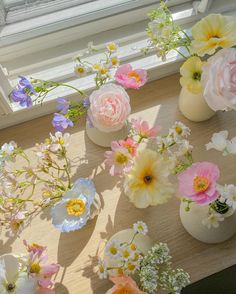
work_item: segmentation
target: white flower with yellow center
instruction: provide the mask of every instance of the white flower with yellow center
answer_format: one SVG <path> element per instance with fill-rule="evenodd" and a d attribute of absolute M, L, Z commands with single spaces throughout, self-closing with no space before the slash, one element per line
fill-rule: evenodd
<path fill-rule="evenodd" d="M 215 212 L 211 212 L 207 217 L 207 218 L 202 220 L 202 224 L 208 228 L 209 229 L 213 227 L 214 228 L 218 228 L 219 226 L 219 222 L 220 222 L 224 221 L 224 217 L 220 214 Z"/>
<path fill-rule="evenodd" d="M 124 189 L 126 194 L 134 205 L 139 208 L 145 208 L 151 205 L 153 206 L 167 202 L 169 198 L 173 195 L 174 189 L 168 178 L 170 174 L 173 167 L 173 164 L 155 151 L 148 149 L 140 151 L 136 157 L 133 165 L 129 172 L 125 174 Z"/>
<path fill-rule="evenodd" d="M 118 50 L 118 46 L 115 42 L 111 42 L 107 44 L 106 47 L 109 52 L 113 53 L 117 51 Z"/>
<path fill-rule="evenodd" d="M 77 64 L 76 66 L 75 64 L 74 70 L 75 74 L 80 77 L 87 76 L 85 75 L 91 71 L 91 68 L 84 66 L 86 65 L 81 64 Z"/>
<path fill-rule="evenodd" d="M 98 267 L 98 272 L 97 272 L 100 279 L 106 279 L 108 275 L 108 274 L 105 262 L 100 259 L 99 258 Z"/>
<path fill-rule="evenodd" d="M 125 263 L 125 273 L 129 275 L 132 274 L 134 274 L 138 268 L 139 263 L 133 262 L 134 261 L 129 261 Z"/>
<path fill-rule="evenodd" d="M 64 133 L 64 134 L 60 132 L 56 132 L 53 136 L 50 132 L 50 138 L 48 142 L 50 150 L 53 152 L 55 152 L 59 150 L 60 149 L 68 147 L 70 138 L 70 134 L 68 133 Z"/>
<path fill-rule="evenodd" d="M 87 179 L 81 178 L 75 182 L 72 189 L 64 193 L 62 200 L 57 203 L 53 206 L 51 210 L 52 220 L 53 225 L 57 228 L 62 232 L 67 232 L 76 230 L 80 229 L 85 226 L 88 220 L 91 216 L 91 207 L 94 203 L 95 195 L 96 191 L 93 182 Z"/>
<path fill-rule="evenodd" d="M 204 62 L 202 62 L 200 58 L 196 56 L 191 56 L 193 57 L 188 58 L 181 67 L 180 69 L 180 73 L 182 77 L 180 78 L 180 82 L 181 86 L 185 88 L 189 91 L 194 94 L 199 94 L 202 90 L 202 86 L 201 81 L 202 69 Z"/>
<path fill-rule="evenodd" d="M 201 20 L 193 26 L 192 31 L 193 40 L 191 43 L 191 52 L 198 55 L 202 57 L 207 54 L 212 56 L 218 48 L 229 48 L 236 45 L 236 22 L 234 18 L 229 16 L 223 16 L 219 14 L 210 14 Z"/>
<path fill-rule="evenodd" d="M 173 137 L 175 141 L 179 141 L 182 140 L 190 135 L 190 129 L 185 125 L 181 122 L 175 122 L 175 124 L 171 127 L 169 131 L 169 135 Z"/>
<path fill-rule="evenodd" d="M 113 259 L 119 259 L 121 256 L 121 250 L 120 252 L 121 248 L 120 243 L 117 241 L 116 240 L 108 242 L 105 248 L 105 254 Z"/>
<path fill-rule="evenodd" d="M 130 260 L 134 258 L 134 250 L 133 252 L 129 246 L 123 246 L 123 248 L 122 246 L 120 250 L 121 258 L 122 260 L 126 261 Z"/>
<path fill-rule="evenodd" d="M 148 231 L 148 227 L 147 226 L 144 222 L 140 221 L 139 221 L 133 225 L 134 232 L 139 234 L 146 235 Z"/>

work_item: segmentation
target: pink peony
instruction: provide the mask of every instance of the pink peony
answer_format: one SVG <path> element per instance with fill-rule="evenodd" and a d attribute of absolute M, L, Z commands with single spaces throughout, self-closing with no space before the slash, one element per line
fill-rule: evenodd
<path fill-rule="evenodd" d="M 131 119 L 132 127 L 137 134 L 142 138 L 154 138 L 157 136 L 159 129 L 160 131 L 160 126 L 158 125 L 152 128 L 149 126 L 148 122 L 140 118 L 138 119 Z"/>
<path fill-rule="evenodd" d="M 129 64 L 123 64 L 125 65 L 121 65 L 117 70 L 115 74 L 115 80 L 120 84 L 126 88 L 129 88 L 138 89 L 144 85 L 147 81 L 147 71 L 142 69 L 139 69 L 133 70 L 131 65 Z"/>
<path fill-rule="evenodd" d="M 131 111 L 130 102 L 129 96 L 123 88 L 119 86 L 112 84 L 105 84 L 100 89 L 93 92 L 90 97 L 90 107 L 88 111 L 88 116 L 90 120 L 94 127 L 95 127 L 101 131 L 106 132 L 111 132 L 120 130 L 124 125 Z"/>
<path fill-rule="evenodd" d="M 132 138 L 128 138 L 125 140 L 119 140 L 119 145 L 127 149 L 129 153 L 133 156 L 136 156 L 137 152 L 138 145 Z"/>
<path fill-rule="evenodd" d="M 206 205 L 214 201 L 218 198 L 219 194 L 216 188 L 216 182 L 219 178 L 220 172 L 218 168 L 215 164 L 208 162 L 199 162 L 194 164 L 178 175 L 179 185 L 179 191 L 182 196 L 189 198 L 197 203 L 202 205 Z"/>
<path fill-rule="evenodd" d="M 110 168 L 110 172 L 111 176 L 119 175 L 126 171 L 130 168 L 131 164 L 131 159 L 132 159 L 131 155 L 128 150 L 128 149 L 120 145 L 116 140 L 111 143 L 111 147 L 112 151 L 106 151 L 105 154 L 106 159 L 105 161 L 105 165 Z"/>
<path fill-rule="evenodd" d="M 216 111 L 219 110 L 223 110 L 232 109 L 236 110 L 236 48 L 230 48 L 228 49 L 223 49 L 219 51 L 213 56 L 209 58 L 207 62 L 203 67 L 203 71 L 201 80 L 203 87 L 204 92 L 204 96 L 210 108 Z"/>
<path fill-rule="evenodd" d="M 130 277 L 123 275 L 118 275 L 120 276 L 115 276 L 110 278 L 113 283 L 115 284 L 111 289 L 106 292 L 106 294 L 121 294 L 125 293 L 134 294 L 144 294 L 138 287 L 135 281 Z"/>

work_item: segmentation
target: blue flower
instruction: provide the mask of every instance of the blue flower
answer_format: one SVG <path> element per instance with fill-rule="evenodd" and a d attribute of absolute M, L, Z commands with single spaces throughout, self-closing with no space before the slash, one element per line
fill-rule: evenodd
<path fill-rule="evenodd" d="M 87 179 L 81 178 L 75 182 L 72 189 L 64 193 L 62 200 L 57 203 L 53 206 L 51 210 L 52 222 L 54 226 L 62 232 L 68 232 L 78 230 L 85 226 L 87 222 L 90 217 L 90 209 L 95 197 L 96 190 L 94 185 L 92 181 Z"/>
<path fill-rule="evenodd" d="M 22 107 L 31 107 L 33 103 L 32 100 L 31 95 L 37 95 L 32 84 L 31 83 L 26 77 L 20 76 L 20 79 L 16 89 L 13 90 L 11 94 L 11 98 L 14 102 L 18 102 Z"/>
<path fill-rule="evenodd" d="M 73 127 L 74 125 L 72 121 L 61 114 L 57 113 L 54 113 L 54 117 L 52 121 L 52 124 L 56 131 L 62 132 L 69 126 Z"/>
<path fill-rule="evenodd" d="M 58 112 L 59 110 L 62 114 L 66 114 L 70 106 L 70 101 L 69 101 L 62 97 L 58 98 L 57 101 L 58 102 L 57 106 Z"/>

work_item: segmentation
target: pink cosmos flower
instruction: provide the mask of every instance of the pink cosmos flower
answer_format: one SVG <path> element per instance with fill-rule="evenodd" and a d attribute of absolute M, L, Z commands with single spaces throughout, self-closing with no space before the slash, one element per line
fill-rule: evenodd
<path fill-rule="evenodd" d="M 117 70 L 115 74 L 115 80 L 120 84 L 126 88 L 129 88 L 138 89 L 144 85 L 147 81 L 147 71 L 142 69 L 139 69 L 133 70 L 131 65 L 129 64 L 123 64 L 125 65 L 121 65 Z"/>
<path fill-rule="evenodd" d="M 31 276 L 35 278 L 38 282 L 39 287 L 44 288 L 49 288 L 49 289 L 55 284 L 52 280 L 52 276 L 58 272 L 60 267 L 59 264 L 46 264 L 46 262 L 48 258 L 47 254 L 40 254 L 39 255 L 40 251 L 36 251 L 35 254 L 32 250 L 29 254 L 29 262 L 28 271 Z"/>
<path fill-rule="evenodd" d="M 111 289 L 106 292 L 106 294 L 121 294 L 125 293 L 134 294 L 144 294 L 138 287 L 135 281 L 130 277 L 123 275 L 118 275 L 120 276 L 115 276 L 110 278 L 111 281 L 115 284 Z"/>
<path fill-rule="evenodd" d="M 98 129 L 103 132 L 112 132 L 120 130 L 124 125 L 131 111 L 130 103 L 130 99 L 128 95 L 125 90 L 121 87 L 117 85 L 113 84 L 104 84 L 100 89 L 95 91 L 91 94 L 89 98 L 90 102 L 90 106 L 88 110 L 88 117 L 94 127 Z"/>
<path fill-rule="evenodd" d="M 197 203 L 202 205 L 206 205 L 214 201 L 219 197 L 219 193 L 216 189 L 216 181 L 218 180 L 220 173 L 219 168 L 215 164 L 208 162 L 199 162 L 194 164 L 178 175 L 179 187 L 179 192 L 185 197 L 189 198 Z"/>
<path fill-rule="evenodd" d="M 162 128 L 158 125 L 157 125 L 151 128 L 150 127 L 147 121 L 143 120 L 140 118 L 136 119 L 131 119 L 132 127 L 137 134 L 142 138 L 155 138 L 160 130 Z"/>
<path fill-rule="evenodd" d="M 123 173 L 125 171 L 129 170 L 129 169 L 131 165 L 131 159 L 132 159 L 131 155 L 127 149 L 119 144 L 119 142 L 115 141 L 111 142 L 111 147 L 112 151 L 106 151 L 105 154 L 106 159 L 105 162 L 105 166 L 110 167 L 110 171 L 111 176 L 119 175 Z"/>
<path fill-rule="evenodd" d="M 128 138 L 125 140 L 119 140 L 119 145 L 127 149 L 128 151 L 133 157 L 136 156 L 137 152 L 138 145 L 132 138 Z"/>

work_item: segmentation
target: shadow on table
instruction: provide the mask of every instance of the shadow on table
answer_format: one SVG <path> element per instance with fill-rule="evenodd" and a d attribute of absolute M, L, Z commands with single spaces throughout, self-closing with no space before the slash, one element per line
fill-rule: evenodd
<path fill-rule="evenodd" d="M 69 294 L 69 292 L 67 288 L 62 284 L 60 283 L 56 283 L 55 286 L 55 293 L 58 294 L 56 293 L 61 294 Z"/>

